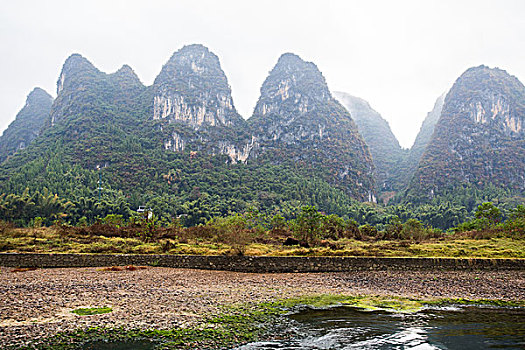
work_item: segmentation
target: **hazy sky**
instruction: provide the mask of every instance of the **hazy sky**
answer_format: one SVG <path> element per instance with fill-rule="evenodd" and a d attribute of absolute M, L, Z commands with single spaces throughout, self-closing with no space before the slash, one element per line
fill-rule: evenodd
<path fill-rule="evenodd" d="M 57 79 L 64 61 L 72 53 L 81 53 L 103 72 L 114 72 L 123 64 L 129 64 L 145 84 L 150 85 L 172 53 L 187 44 L 202 43 L 218 55 L 231 86 L 236 107 L 246 119 L 250 116 L 258 98 L 261 85 L 282 52 L 292 52 L 316 64 L 323 73 L 332 91 L 344 91 L 367 100 L 390 124 L 403 147 L 410 147 L 427 112 L 432 109 L 435 99 L 452 85 L 456 78 L 469 67 L 482 64 L 503 68 L 525 82 L 525 0 L 351 1 L 287 1 L 230 1 L 226 0 L 118 1 L 50 1 L 0 0 L 0 132 L 5 129 L 25 102 L 26 95 L 37 85 L 55 96 Z"/>

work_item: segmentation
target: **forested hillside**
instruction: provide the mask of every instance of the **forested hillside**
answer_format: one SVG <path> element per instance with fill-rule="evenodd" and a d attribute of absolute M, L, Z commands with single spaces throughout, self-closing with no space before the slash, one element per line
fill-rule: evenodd
<path fill-rule="evenodd" d="M 53 99 L 47 92 L 39 88 L 35 88 L 28 96 L 24 107 L 20 111 L 14 120 L 3 133 L 0 139 L 0 164 L 19 150 L 26 148 L 38 135 L 43 125 L 49 117 Z"/>
<path fill-rule="evenodd" d="M 40 216 L 46 225 L 56 221 L 74 224 L 92 223 L 109 215 L 131 217 L 139 206 L 150 207 L 163 222 L 177 221 L 186 226 L 201 224 L 213 218 L 253 211 L 274 217 L 293 218 L 301 207 L 310 205 L 327 214 L 334 214 L 382 229 L 393 222 L 415 219 L 444 230 L 472 218 L 475 209 L 483 202 L 494 201 L 505 215 L 517 204 L 523 203 L 525 153 L 523 124 L 525 99 L 523 84 L 503 71 L 480 67 L 469 70 L 458 80 L 445 99 L 442 114 L 439 100 L 422 128 L 419 139 L 428 139 L 434 120 L 440 118 L 409 189 L 402 192 L 402 177 L 406 176 L 407 152 L 403 151 L 384 120 L 364 101 L 356 99 L 347 111 L 332 95 L 322 74 L 315 65 L 293 54 L 283 54 L 264 82 L 253 116 L 246 122 L 236 111 L 228 83 L 217 56 L 202 45 L 189 45 L 173 54 L 151 86 L 144 86 L 128 65 L 111 74 L 102 72 L 80 54 L 73 54 L 65 61 L 57 83 L 57 97 L 54 101 L 42 90 L 36 89 L 29 95 L 27 104 L 0 139 L 3 161 L 0 165 L 0 219 L 27 226 Z M 378 191 L 399 191 L 391 206 L 374 203 Z M 411 152 L 417 156 L 425 142 L 420 140 Z"/>
<path fill-rule="evenodd" d="M 145 87 L 128 65 L 112 74 L 103 73 L 81 55 L 75 54 L 67 59 L 57 81 L 57 96 L 39 137 L 27 148 L 19 151 L 0 167 L 0 193 L 6 193 L 3 197 L 6 219 L 28 222 L 34 216 L 45 215 L 35 210 L 49 194 L 56 194 L 67 206 L 67 220 L 77 221 L 84 217 L 90 221 L 111 214 L 129 215 L 139 206 L 152 207 L 158 215 L 167 219 L 181 217 L 185 226 L 202 223 L 214 216 L 221 216 L 255 207 L 265 211 L 278 211 L 288 216 L 301 205 L 312 204 L 324 211 L 344 215 L 355 202 L 354 197 L 370 196 L 366 173 L 369 163 L 362 165 L 340 146 L 334 153 L 321 149 L 351 174 L 333 173 L 329 166 L 319 167 L 322 158 L 316 155 L 310 163 L 307 157 L 297 162 L 301 154 L 275 150 L 280 158 L 270 158 L 264 139 L 249 132 L 248 125 L 237 113 L 231 99 L 229 86 L 216 56 L 200 45 L 192 45 L 177 51 L 162 69 L 153 86 Z M 341 122 L 334 116 L 341 116 L 346 123 L 352 123 L 345 110 L 329 97 L 329 107 L 320 115 L 330 138 L 337 128 L 329 123 Z M 357 141 L 356 151 L 364 161 L 370 162 L 366 147 L 354 128 L 348 131 L 340 130 Z M 325 86 L 320 97 L 309 91 L 308 99 L 315 101 L 327 98 L 330 94 Z M 338 139 L 346 145 L 352 146 L 351 140 Z M 348 154 L 339 161 L 337 154 Z M 364 185 L 355 182 L 359 177 Z M 26 209 L 16 210 L 17 205 Z M 327 147 L 333 146 L 325 141 Z"/>
<path fill-rule="evenodd" d="M 457 80 L 446 96 L 440 118 L 437 123 L 431 140 L 422 157 L 415 175 L 409 187 L 408 196 L 414 200 L 425 201 L 466 188 L 481 191 L 497 188 L 523 197 L 525 189 L 525 95 L 525 87 L 518 79 L 499 69 L 491 69 L 485 66 L 479 66 L 468 70 Z"/>
<path fill-rule="evenodd" d="M 291 164 L 308 169 L 310 174 L 315 174 L 322 177 L 327 181 L 349 193 L 354 198 L 361 200 L 375 201 L 375 193 L 373 177 L 373 165 L 369 150 L 349 113 L 332 95 L 322 74 L 313 63 L 304 61 L 296 55 L 288 53 L 282 55 L 261 87 L 261 94 L 249 123 L 257 140 L 260 151 L 259 159 L 264 158 L 270 163 Z"/>

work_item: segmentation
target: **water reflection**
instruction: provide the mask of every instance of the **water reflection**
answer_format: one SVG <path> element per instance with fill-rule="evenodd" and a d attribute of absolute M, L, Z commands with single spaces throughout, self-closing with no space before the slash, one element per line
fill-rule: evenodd
<path fill-rule="evenodd" d="M 424 310 L 413 314 L 398 314 L 381 311 L 368 312 L 346 307 L 339 307 L 326 310 L 306 310 L 290 317 L 294 320 L 295 330 L 292 339 L 253 343 L 237 348 L 239 350 L 286 349 L 303 349 L 307 350 L 324 349 L 457 349 L 463 350 L 496 348 L 501 349 L 525 349 L 525 309 L 516 308 L 512 309 L 471 307 L 455 308 L 437 308 Z"/>

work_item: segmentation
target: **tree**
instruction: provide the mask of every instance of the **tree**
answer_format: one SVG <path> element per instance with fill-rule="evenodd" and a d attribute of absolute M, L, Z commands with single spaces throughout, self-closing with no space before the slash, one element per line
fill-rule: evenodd
<path fill-rule="evenodd" d="M 491 202 L 485 202 L 479 205 L 475 213 L 475 217 L 482 220 L 485 219 L 489 222 L 489 226 L 493 226 L 501 221 L 502 214 L 500 210 Z"/>
<path fill-rule="evenodd" d="M 315 206 L 303 206 L 300 212 L 296 218 L 293 223 L 293 230 L 296 234 L 304 243 L 308 244 L 312 243 L 316 240 L 321 228 L 323 221 L 323 215 L 316 210 Z"/>

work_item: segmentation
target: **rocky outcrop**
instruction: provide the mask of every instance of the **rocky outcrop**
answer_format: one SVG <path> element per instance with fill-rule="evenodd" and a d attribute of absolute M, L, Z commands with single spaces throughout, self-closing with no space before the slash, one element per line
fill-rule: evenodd
<path fill-rule="evenodd" d="M 27 147 L 39 134 L 40 130 L 49 116 L 53 99 L 47 92 L 42 89 L 37 87 L 28 96 L 24 106 L 17 115 L 15 119 L 3 133 L 0 139 L 0 162 L 4 161 L 19 150 Z"/>
<path fill-rule="evenodd" d="M 174 53 L 168 62 L 164 65 L 153 86 L 153 119 L 161 121 L 162 129 L 165 133 L 164 147 L 177 152 L 189 148 L 196 150 L 229 155 L 233 162 L 245 162 L 251 150 L 252 141 L 246 130 L 246 123 L 236 110 L 232 100 L 231 91 L 226 77 L 220 66 L 219 58 L 202 45 L 189 45 Z"/>
<path fill-rule="evenodd" d="M 304 61 L 296 55 L 288 53 L 281 56 L 261 87 L 261 94 L 249 123 L 258 142 L 259 156 L 270 159 L 273 164 L 283 163 L 302 164 L 313 173 L 317 173 L 348 191 L 356 198 L 364 200 L 375 200 L 374 183 L 372 176 L 373 166 L 369 151 L 348 111 L 332 96 L 322 74 L 313 63 Z"/>
<path fill-rule="evenodd" d="M 405 172 L 402 165 L 408 151 L 401 148 L 397 139 L 392 132 L 388 123 L 381 115 L 370 106 L 368 102 L 358 97 L 352 96 L 343 92 L 334 92 L 334 96 L 347 108 L 356 124 L 360 133 L 363 137 L 370 150 L 371 155 L 374 162 L 375 170 L 374 175 L 378 191 L 396 191 L 402 188 L 402 184 L 401 178 Z"/>
<path fill-rule="evenodd" d="M 410 187 L 411 192 L 422 194 L 428 198 L 448 188 L 462 184 L 471 184 L 481 188 L 490 184 L 523 193 L 525 189 L 525 131 L 523 127 L 525 118 L 525 87 L 517 78 L 500 69 L 491 69 L 485 66 L 470 68 L 459 78 L 446 96 L 440 118 L 436 126 L 431 140 L 422 157 L 417 171 Z"/>

